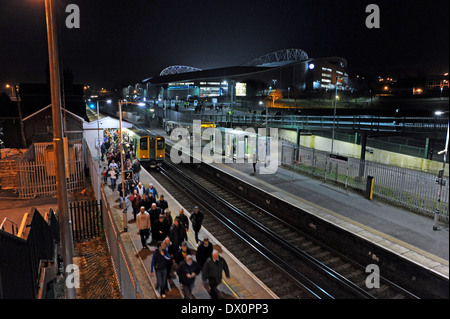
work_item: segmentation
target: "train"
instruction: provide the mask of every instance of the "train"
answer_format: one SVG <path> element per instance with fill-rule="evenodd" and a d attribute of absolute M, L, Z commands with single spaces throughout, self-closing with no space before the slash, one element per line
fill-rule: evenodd
<path fill-rule="evenodd" d="M 158 135 L 148 130 L 138 129 L 124 129 L 125 144 L 126 150 L 131 150 L 135 152 L 135 157 L 145 166 L 152 168 L 162 165 L 165 159 L 165 151 L 166 145 L 164 136 Z"/>

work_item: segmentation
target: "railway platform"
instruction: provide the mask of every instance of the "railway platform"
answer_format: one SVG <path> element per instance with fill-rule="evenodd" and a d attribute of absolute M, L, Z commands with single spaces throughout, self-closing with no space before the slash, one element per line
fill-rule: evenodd
<path fill-rule="evenodd" d="M 343 189 L 313 178 L 280 167 L 272 174 L 258 174 L 259 167 L 265 164 L 257 162 L 255 175 L 252 163 L 217 163 L 209 164 L 220 170 L 283 200 L 312 214 L 390 251 L 397 255 L 447 278 L 449 277 L 449 225 L 445 223 L 439 223 L 438 231 L 432 230 L 433 220 L 424 216 L 411 212 L 376 199 L 368 200 L 362 195 Z M 160 134 L 169 138 L 163 129 L 151 129 Z"/>
<path fill-rule="evenodd" d="M 200 239 L 208 237 L 213 246 L 227 262 L 230 272 L 230 278 L 223 277 L 222 284 L 218 286 L 222 299 L 279 299 L 276 295 L 255 276 L 226 249 L 226 243 L 221 243 L 206 229 L 203 226 L 199 234 Z M 121 237 L 136 276 L 140 286 L 140 297 L 143 299 L 157 299 L 162 298 L 156 290 L 156 276 L 151 274 L 151 267 L 152 255 L 156 246 L 148 245 L 148 249 L 142 249 L 140 237 L 133 216 L 131 205 L 132 204 L 128 203 L 127 216 L 127 232 L 121 232 Z M 193 207 L 184 207 L 154 179 L 149 172 L 143 169 L 140 174 L 140 180 L 146 188 L 151 182 L 157 190 L 159 195 L 163 194 L 169 205 L 173 219 L 177 216 L 180 209 L 184 209 L 186 215 L 189 217 Z M 123 212 L 120 206 L 120 200 L 118 190 L 112 190 L 109 185 L 104 184 L 103 189 L 109 202 L 110 207 L 117 225 L 120 230 L 124 230 L 123 216 Z M 170 290 L 166 292 L 166 299 L 178 299 L 183 298 L 179 281 L 176 275 L 173 272 L 168 280 Z M 211 299 L 207 290 L 203 283 L 200 275 L 196 280 L 193 294 L 196 299 Z M 188 246 L 195 259 L 195 253 L 197 248 L 193 231 L 189 229 L 188 236 Z"/>
<path fill-rule="evenodd" d="M 437 231 L 432 230 L 433 220 L 429 218 L 413 213 L 377 200 L 369 200 L 358 194 L 339 188 L 280 167 L 272 174 L 258 174 L 258 167 L 265 164 L 257 163 L 255 175 L 252 163 L 213 163 L 216 168 L 261 189 L 283 200 L 303 209 L 344 229 L 379 245 L 401 256 L 449 278 L 449 224 L 440 223 Z"/>

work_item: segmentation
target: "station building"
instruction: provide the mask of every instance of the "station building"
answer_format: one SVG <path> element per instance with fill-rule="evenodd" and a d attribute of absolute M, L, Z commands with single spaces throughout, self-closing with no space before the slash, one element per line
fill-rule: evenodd
<path fill-rule="evenodd" d="M 300 95 L 336 89 L 336 84 L 338 90 L 348 90 L 347 61 L 342 57 L 310 58 L 306 52 L 300 49 L 287 49 L 267 54 L 236 66 L 203 70 L 195 67 L 176 65 L 165 68 L 159 75 L 145 79 L 140 83 L 125 89 L 124 95 L 130 99 L 185 100 L 191 97 L 206 98 L 214 98 L 226 103 L 236 101 L 236 97 L 242 100 L 268 96 L 272 90 L 280 90 L 283 98 L 294 98 Z"/>

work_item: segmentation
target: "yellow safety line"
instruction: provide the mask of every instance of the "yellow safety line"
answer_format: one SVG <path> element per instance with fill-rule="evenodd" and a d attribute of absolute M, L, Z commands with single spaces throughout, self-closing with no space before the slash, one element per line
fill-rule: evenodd
<path fill-rule="evenodd" d="M 360 223 L 349 218 L 327 209 L 314 203 L 308 201 L 288 192 L 270 184 L 262 180 L 258 179 L 258 182 L 262 183 L 273 190 L 284 194 L 299 201 L 311 206 L 331 215 L 370 232 L 406 248 L 412 251 L 431 259 L 444 265 L 449 266 L 449 261 L 421 249 L 396 238 L 386 234 L 382 232 Z M 233 168 L 222 163 L 217 164 L 220 165 L 235 172 L 240 175 L 245 176 L 242 172 Z"/>

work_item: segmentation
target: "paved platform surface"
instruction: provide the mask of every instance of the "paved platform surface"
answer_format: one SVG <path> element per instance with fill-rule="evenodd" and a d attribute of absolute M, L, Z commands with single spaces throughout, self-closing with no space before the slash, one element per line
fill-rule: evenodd
<path fill-rule="evenodd" d="M 199 234 L 199 238 L 208 237 L 214 247 L 227 262 L 230 272 L 230 278 L 226 278 L 223 274 L 223 282 L 218 287 L 223 299 L 275 299 L 279 298 L 255 276 L 236 258 L 226 249 L 226 243 L 221 243 L 206 229 L 203 226 Z M 149 249 L 143 249 L 138 231 L 133 216 L 130 204 L 128 202 L 127 225 L 127 232 L 122 232 L 121 235 L 126 250 L 134 271 L 142 289 L 141 298 L 146 299 L 162 298 L 155 289 L 156 285 L 156 276 L 151 274 L 151 259 L 156 246 L 148 245 Z M 140 174 L 140 180 L 146 188 L 151 182 L 161 195 L 162 193 L 168 202 L 169 208 L 172 212 L 172 217 L 175 218 L 180 209 L 184 209 L 186 215 L 189 217 L 193 208 L 182 207 L 180 203 L 157 182 L 149 172 L 142 170 Z M 118 190 L 113 191 L 108 185 L 103 185 L 103 187 L 119 230 L 124 230 L 123 214 L 119 206 L 120 202 Z M 166 292 L 166 299 L 178 299 L 183 298 L 181 291 L 180 284 L 176 275 L 173 272 L 169 282 L 170 290 Z M 193 293 L 196 299 L 211 299 L 207 290 L 199 276 L 196 281 Z M 191 250 L 195 259 L 196 248 L 194 234 L 190 229 L 188 235 L 188 246 Z"/>

